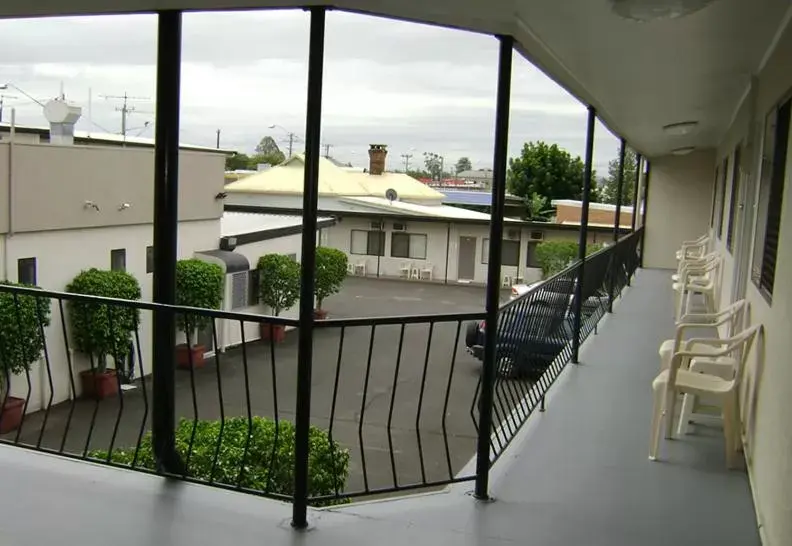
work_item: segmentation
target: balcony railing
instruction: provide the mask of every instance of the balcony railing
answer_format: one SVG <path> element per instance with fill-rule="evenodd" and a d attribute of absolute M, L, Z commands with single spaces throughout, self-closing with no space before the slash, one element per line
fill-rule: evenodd
<path fill-rule="evenodd" d="M 12 294 L 17 310 L 23 309 L 25 298 L 35 298 L 37 310 L 51 303 L 51 321 L 37 311 L 38 333 L 43 348 L 38 366 L 18 377 L 5 376 L 4 409 L 10 393 L 24 398 L 24 416 L 17 430 L 2 435 L 3 442 L 59 455 L 161 474 L 149 431 L 158 419 L 171 420 L 154 412 L 151 373 L 157 363 L 150 360 L 151 317 L 155 312 L 205 318 L 208 325 L 201 335 L 204 343 L 216 346 L 233 331 L 241 343 L 236 349 L 217 350 L 204 368 L 197 368 L 190 351 L 186 368 L 178 373 L 171 400 L 178 422 L 165 423 L 174 433 L 184 472 L 167 476 L 292 501 L 325 504 L 363 496 L 437 487 L 478 478 L 467 463 L 475 456 L 481 411 L 491 411 L 493 430 L 489 460 L 494 464 L 535 409 L 543 410 L 545 394 L 574 355 L 573 347 L 588 338 L 637 269 L 640 229 L 532 288 L 529 292 L 499 308 L 492 408 L 482 408 L 482 377 L 469 354 L 483 355 L 481 324 L 486 313 L 473 313 L 317 320 L 314 335 L 314 372 L 310 387 L 314 427 L 326 433 L 327 443 L 315 448 L 330 461 L 309 460 L 309 465 L 349 466 L 349 476 L 310 490 L 308 499 L 295 499 L 290 483 L 295 470 L 281 462 L 284 451 L 294 459 L 296 391 L 306 379 L 297 373 L 295 346 L 264 341 L 248 342 L 253 330 L 298 325 L 294 319 L 119 300 L 0 285 L 0 291 Z M 114 376 L 117 397 L 86 399 L 79 388 L 81 372 L 98 370 L 101 360 L 75 351 L 69 328 L 69 307 L 75 303 L 97 306 L 111 325 L 122 309 L 135 309 L 130 347 L 118 347 L 104 359 L 138 378 L 128 383 L 121 372 Z M 1 335 L 0 357 L 12 358 L 15 340 Z M 184 340 L 192 346 L 194 335 L 189 333 Z"/>

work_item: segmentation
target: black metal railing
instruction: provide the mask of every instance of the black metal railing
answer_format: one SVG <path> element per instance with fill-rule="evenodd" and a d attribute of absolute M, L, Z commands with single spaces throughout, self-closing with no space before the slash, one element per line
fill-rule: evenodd
<path fill-rule="evenodd" d="M 202 327 L 197 333 L 190 328 L 177 339 L 195 350 L 178 349 L 183 358 L 173 394 L 177 422 L 159 423 L 176 431 L 176 449 L 183 463 L 183 473 L 168 476 L 293 501 L 295 426 L 298 386 L 303 379 L 297 371 L 298 343 L 293 335 L 276 344 L 279 329 L 297 327 L 293 319 L 120 300 L 0 285 L 6 307 L 19 317 L 18 329 L 40 346 L 40 356 L 18 376 L 5 373 L 0 425 L 8 428 L 13 397 L 21 399 L 21 419 L 16 428 L 0 435 L 0 441 L 55 454 L 161 474 L 152 446 L 151 432 L 154 423 L 151 350 L 153 314 L 166 311 Z M 310 380 L 311 414 L 308 502 L 319 506 L 356 497 L 436 487 L 477 478 L 471 459 L 475 456 L 480 412 L 484 311 L 473 313 L 334 319 L 314 323 L 312 376 Z M 585 276 L 579 279 L 580 263 L 574 264 L 499 309 L 495 382 L 493 389 L 491 462 L 497 459 L 535 408 L 543 409 L 546 392 L 570 360 L 575 334 L 582 344 L 637 269 L 640 230 L 586 258 Z M 104 354 L 86 355 L 73 341 L 70 310 L 74 304 L 89 304 L 107 315 L 103 326 L 111 332 L 125 310 L 134 309 L 132 327 Z M 1 335 L 0 358 L 19 359 L 19 338 Z M 574 331 L 575 294 L 582 297 L 579 333 Z M 24 330 L 25 310 L 34 309 L 34 329 Z M 1 368 L 12 370 L 9 359 Z"/>

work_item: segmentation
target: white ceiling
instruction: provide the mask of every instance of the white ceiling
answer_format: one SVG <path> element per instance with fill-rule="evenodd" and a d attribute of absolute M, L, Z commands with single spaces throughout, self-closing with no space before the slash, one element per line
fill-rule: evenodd
<path fill-rule="evenodd" d="M 790 0 L 719 0 L 702 10 L 682 18 L 642 23 L 622 18 L 612 11 L 610 0 L 338 0 L 326 3 L 344 9 L 441 24 L 489 33 L 514 34 L 520 52 L 581 100 L 595 106 L 606 124 L 626 138 L 634 147 L 650 156 L 661 155 L 681 146 L 711 147 L 717 145 L 746 91 L 751 77 L 760 67 L 781 26 L 786 24 L 792 11 Z M 32 3 L 28 0 L 4 0 L 0 5 L 0 17 L 188 9 L 196 10 L 263 7 L 299 7 L 301 2 L 293 0 L 177 0 L 49 0 Z M 688 120 L 699 120 L 699 129 L 691 135 L 676 138 L 662 132 L 663 125 Z"/>

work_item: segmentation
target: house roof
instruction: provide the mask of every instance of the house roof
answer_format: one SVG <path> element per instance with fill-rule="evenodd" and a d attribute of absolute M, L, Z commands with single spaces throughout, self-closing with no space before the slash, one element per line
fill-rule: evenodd
<path fill-rule="evenodd" d="M 337 166 L 326 158 L 319 158 L 319 196 L 361 196 L 384 197 L 388 189 L 394 189 L 400 199 L 431 200 L 440 201 L 444 195 L 405 174 L 387 172 L 380 175 L 352 171 Z M 303 154 L 296 154 L 280 165 L 228 184 L 224 190 L 230 193 L 303 194 L 305 160 Z"/>
<path fill-rule="evenodd" d="M 372 214 L 423 216 L 421 217 L 461 220 L 467 220 L 490 221 L 490 214 L 483 213 L 446 205 L 425 205 L 400 201 L 390 201 L 386 199 L 377 197 L 347 197 L 340 200 L 344 202 L 372 208 Z M 513 222 L 513 219 L 505 218 L 504 222 Z"/>
<path fill-rule="evenodd" d="M 74 141 L 79 144 L 90 144 L 136 147 L 154 147 L 156 139 L 143 137 L 90 131 L 74 130 Z M 234 154 L 235 150 L 216 148 L 204 146 L 180 143 L 180 149 L 185 150 L 197 151 L 227 155 Z M 37 134 L 48 137 L 50 131 L 49 127 L 15 124 L 14 128 L 16 132 L 27 134 Z M 11 123 L 0 122 L 0 132 L 10 133 Z"/>
<path fill-rule="evenodd" d="M 561 199 L 559 200 L 552 200 L 550 205 L 557 206 L 566 206 L 578 208 L 582 208 L 582 201 L 566 199 Z M 611 211 L 615 212 L 616 208 L 616 205 L 603 203 L 589 203 L 589 209 Z M 633 207 L 622 205 L 620 210 L 624 213 L 633 213 Z"/>
<path fill-rule="evenodd" d="M 448 190 L 441 191 L 445 196 L 442 202 L 447 204 L 466 205 L 491 206 L 492 202 L 492 196 L 490 192 L 482 191 Z M 506 195 L 506 203 L 521 203 L 522 200 L 519 197 Z"/>

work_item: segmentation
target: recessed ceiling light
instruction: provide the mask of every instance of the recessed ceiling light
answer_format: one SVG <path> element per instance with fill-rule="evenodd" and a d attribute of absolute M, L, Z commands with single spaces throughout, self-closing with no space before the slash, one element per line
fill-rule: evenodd
<path fill-rule="evenodd" d="M 698 11 L 704 8 L 716 0 L 611 0 L 615 12 L 622 17 L 642 22 L 648 22 L 660 19 L 672 19 L 682 17 Z"/>
<path fill-rule="evenodd" d="M 682 122 L 674 123 L 663 126 L 663 131 L 669 135 L 678 136 L 683 136 L 688 134 L 692 132 L 698 125 L 698 121 L 686 121 Z"/>
<path fill-rule="evenodd" d="M 691 146 L 686 146 L 688 147 L 682 147 L 674 149 L 670 152 L 674 155 L 681 156 L 689 154 L 695 150 L 695 147 Z"/>

